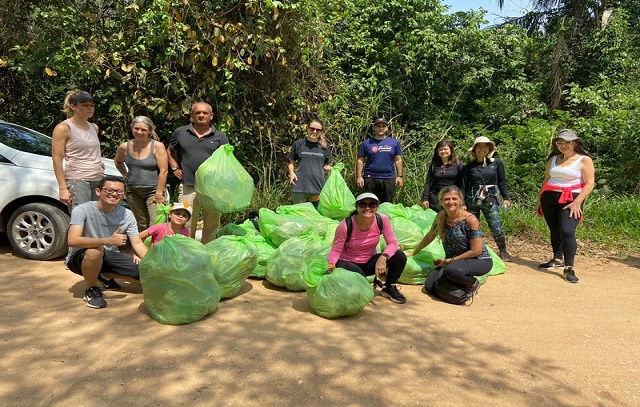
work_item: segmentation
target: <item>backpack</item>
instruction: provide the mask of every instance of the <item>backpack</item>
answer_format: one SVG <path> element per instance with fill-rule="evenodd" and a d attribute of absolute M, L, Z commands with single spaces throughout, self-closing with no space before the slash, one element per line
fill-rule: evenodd
<path fill-rule="evenodd" d="M 346 251 L 346 245 L 349 240 L 350 240 L 353 229 L 353 222 L 351 216 L 350 216 L 345 219 L 345 220 L 347 228 L 347 232 L 346 237 L 344 244 L 344 248 Z M 383 225 L 383 221 L 381 215 L 377 213 L 375 215 L 378 228 L 379 228 L 380 234 L 382 234 Z"/>
<path fill-rule="evenodd" d="M 449 280 L 444 274 L 444 268 L 438 268 L 429 274 L 425 283 L 426 291 L 447 303 L 458 305 L 464 305 L 469 298 L 469 297 L 464 285 Z"/>

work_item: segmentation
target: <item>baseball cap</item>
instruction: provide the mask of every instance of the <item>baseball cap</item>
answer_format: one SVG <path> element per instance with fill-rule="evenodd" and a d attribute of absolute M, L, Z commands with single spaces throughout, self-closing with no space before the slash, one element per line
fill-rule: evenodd
<path fill-rule="evenodd" d="M 368 193 L 363 193 L 357 196 L 356 199 L 356 203 L 367 198 L 373 199 L 378 202 L 379 202 L 379 200 L 377 196 L 375 194 L 366 192 Z"/>
<path fill-rule="evenodd" d="M 172 212 L 176 210 L 184 210 L 188 212 L 189 213 L 189 217 L 191 217 L 192 213 L 192 207 L 189 203 L 183 202 L 177 202 L 172 204 L 170 212 Z"/>

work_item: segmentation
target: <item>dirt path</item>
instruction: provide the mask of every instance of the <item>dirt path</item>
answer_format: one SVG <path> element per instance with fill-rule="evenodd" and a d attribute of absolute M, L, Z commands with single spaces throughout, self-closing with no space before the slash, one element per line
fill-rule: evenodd
<path fill-rule="evenodd" d="M 481 406 L 640 406 L 640 319 L 638 311 L 640 260 L 636 257 L 625 261 L 577 259 L 578 284 L 566 284 L 557 272 L 541 272 L 533 268 L 545 255 L 514 247 L 515 260 L 506 274 L 489 278 L 471 307 L 447 305 L 422 294 L 420 286 L 403 286 L 408 303 L 400 306 L 378 296 L 358 316 L 332 321 L 316 316 L 309 308 L 305 293 L 291 293 L 257 280 L 248 281 L 238 297 L 222 302 L 215 313 L 194 325 L 166 326 L 153 321 L 147 314 L 139 288 L 127 286 L 122 292 L 106 292 L 109 307 L 102 310 L 87 309 L 81 299 L 85 284 L 59 262 L 33 262 L 14 257 L 5 241 L 0 241 L 0 406 L 73 406 L 96 405 L 142 406 L 192 405 L 197 406 L 389 406 L 394 405 L 447 406 L 474 405 Z"/>

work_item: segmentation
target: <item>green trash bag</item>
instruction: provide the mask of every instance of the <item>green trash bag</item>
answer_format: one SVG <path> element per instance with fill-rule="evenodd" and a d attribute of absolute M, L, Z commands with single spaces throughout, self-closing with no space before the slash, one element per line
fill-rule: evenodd
<path fill-rule="evenodd" d="M 233 223 L 229 223 L 224 225 L 224 226 L 220 228 L 217 234 L 217 237 L 228 235 L 241 236 L 245 236 L 248 232 L 246 229 L 239 225 Z"/>
<path fill-rule="evenodd" d="M 244 282 L 255 268 L 258 260 L 258 251 L 254 243 L 244 236 L 225 235 L 218 238 L 206 244 L 205 248 L 210 255 L 210 261 L 213 267 L 214 274 L 221 288 L 221 298 L 230 298 L 236 295 L 240 290 Z"/>
<path fill-rule="evenodd" d="M 506 266 L 504 262 L 500 258 L 493 249 L 488 246 L 487 245 L 487 249 L 492 258 L 493 262 L 493 266 L 491 270 L 487 274 L 480 276 L 476 276 L 476 279 L 482 284 L 484 284 L 488 278 L 490 276 L 502 274 L 506 272 Z"/>
<path fill-rule="evenodd" d="M 413 256 L 416 260 L 422 263 L 433 264 L 434 260 L 446 258 L 446 255 L 440 238 L 435 238 L 431 243 L 424 248 L 418 253 Z"/>
<path fill-rule="evenodd" d="M 354 315 L 364 308 L 374 297 L 374 292 L 372 286 L 366 278 L 358 273 L 353 272 L 340 268 L 335 268 L 331 274 L 324 274 L 326 266 L 322 268 L 318 267 L 307 274 L 305 279 L 308 283 L 307 290 L 307 295 L 311 308 L 320 316 L 331 319 L 346 316 Z"/>
<path fill-rule="evenodd" d="M 209 314 L 215 309 L 221 298 L 221 289 L 215 277 L 209 254 L 205 248 L 199 241 L 178 234 L 166 237 L 151 247 L 140 263 L 140 279 L 143 291 L 145 305 L 153 319 L 161 323 L 175 325 L 192 323 L 200 320 Z"/>
<path fill-rule="evenodd" d="M 250 205 L 254 192 L 254 181 L 233 154 L 233 146 L 226 144 L 216 150 L 197 170 L 195 176 L 195 189 L 199 201 L 203 208 L 222 213 L 232 213 L 246 208 Z"/>
<path fill-rule="evenodd" d="M 430 230 L 437 214 L 438 213 L 430 209 L 424 210 L 416 205 L 410 208 L 416 208 L 420 210 L 416 211 L 413 211 L 409 217 L 411 221 L 418 225 L 425 234 Z"/>
<path fill-rule="evenodd" d="M 282 245 L 276 249 L 272 256 L 268 259 L 265 277 L 268 281 L 277 286 L 286 288 L 292 291 L 302 291 L 306 289 L 306 285 L 303 274 L 315 265 L 322 264 L 325 269 L 327 268 L 327 258 L 331 245 L 316 235 L 306 235 L 299 237 L 293 237 L 287 240 L 286 244 Z"/>
<path fill-rule="evenodd" d="M 253 222 L 249 219 L 248 219 L 241 223 L 239 226 L 245 230 L 247 234 L 251 236 L 260 235 L 260 233 L 256 228 Z"/>
<path fill-rule="evenodd" d="M 391 225 L 401 250 L 406 250 L 414 248 L 417 246 L 424 236 L 422 229 L 412 221 L 404 217 L 399 216 L 390 219 Z"/>
<path fill-rule="evenodd" d="M 266 238 L 268 242 L 277 247 L 290 238 L 311 234 L 316 234 L 316 226 L 312 222 L 297 216 L 282 214 L 278 214 L 266 208 L 259 209 L 259 217 L 258 222 L 262 235 Z"/>
<path fill-rule="evenodd" d="M 329 223 L 334 222 L 333 220 L 321 215 L 309 201 L 301 204 L 279 206 L 276 210 L 276 214 L 282 214 L 294 216 L 304 219 L 315 225 L 317 234 L 321 236 L 325 235 Z"/>
<path fill-rule="evenodd" d="M 327 229 L 325 234 L 324 239 L 327 242 L 331 245 L 333 244 L 334 239 L 337 228 L 339 226 L 340 222 L 341 221 L 333 220 L 327 225 Z"/>
<path fill-rule="evenodd" d="M 384 214 L 391 219 L 398 217 L 409 218 L 412 212 L 409 208 L 405 208 L 402 204 L 393 204 L 389 202 L 385 202 L 380 205 L 378 209 L 378 213 Z"/>
<path fill-rule="evenodd" d="M 266 240 L 262 235 L 256 234 L 258 235 L 248 236 L 247 235 L 246 239 L 254 243 L 258 251 L 258 259 L 257 264 L 255 268 L 251 273 L 249 277 L 265 279 L 267 262 L 271 255 L 275 252 L 276 248 L 269 244 Z"/>
<path fill-rule="evenodd" d="M 320 194 L 319 199 L 318 212 L 323 215 L 329 218 L 341 220 L 347 217 L 355 208 L 355 198 L 353 194 L 350 190 L 340 172 L 344 167 L 344 163 L 337 163 L 333 168 Z"/>
<path fill-rule="evenodd" d="M 425 262 L 418 259 L 414 256 L 407 257 L 407 262 L 402 274 L 398 281 L 403 284 L 420 285 L 424 284 L 428 274 L 435 269 L 435 265 L 431 262 Z"/>

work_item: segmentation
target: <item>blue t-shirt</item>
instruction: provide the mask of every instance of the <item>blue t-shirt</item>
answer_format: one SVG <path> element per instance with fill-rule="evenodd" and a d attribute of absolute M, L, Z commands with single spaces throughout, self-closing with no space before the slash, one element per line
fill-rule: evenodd
<path fill-rule="evenodd" d="M 402 155 L 402 150 L 397 140 L 391 137 L 386 137 L 381 140 L 377 140 L 373 136 L 364 140 L 359 149 L 358 156 L 365 158 L 363 177 L 370 178 L 391 179 L 395 178 L 395 156 Z"/>

